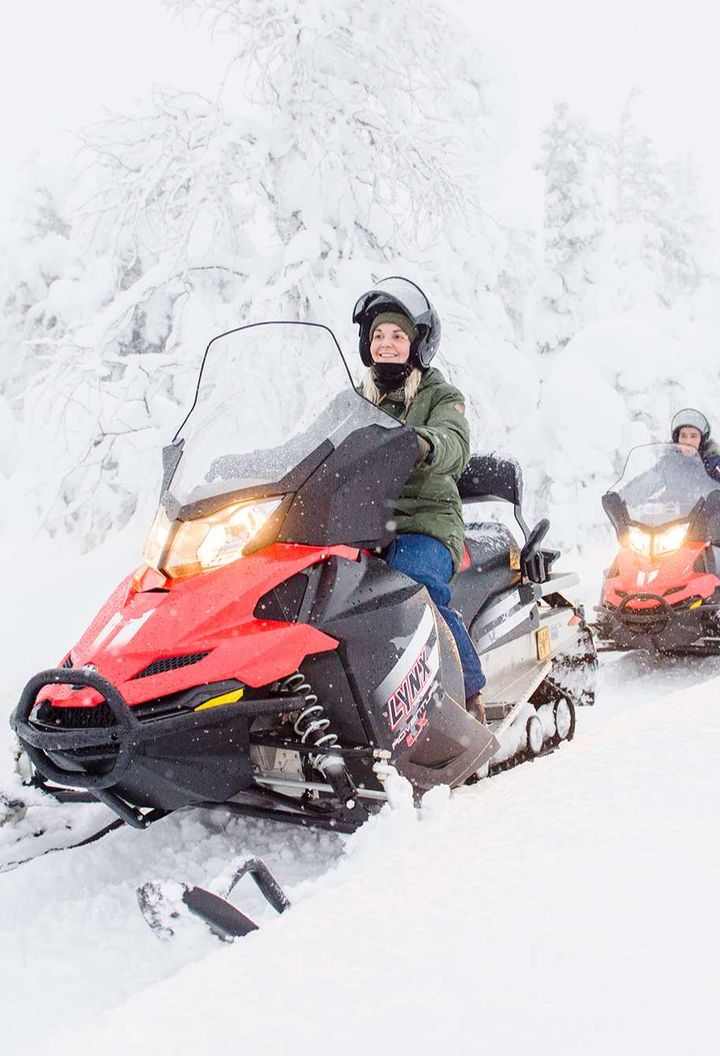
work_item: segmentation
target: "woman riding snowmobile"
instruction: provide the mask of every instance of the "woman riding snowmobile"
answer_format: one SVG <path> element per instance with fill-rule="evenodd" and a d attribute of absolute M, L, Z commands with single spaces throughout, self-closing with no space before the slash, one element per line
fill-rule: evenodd
<path fill-rule="evenodd" d="M 542 549 L 547 520 L 530 529 L 522 516 L 522 477 L 516 462 L 493 455 L 473 455 L 456 486 L 466 452 L 459 439 L 457 460 L 444 449 L 450 426 L 437 427 L 434 397 L 466 437 L 461 395 L 427 369 L 408 409 L 391 388 L 379 407 L 356 390 L 333 332 L 321 324 L 280 321 L 247 324 L 213 338 L 205 351 L 192 406 L 164 453 L 160 503 L 139 568 L 123 580 L 58 666 L 37 673 L 23 689 L 10 723 L 18 737 L 23 780 L 63 803 L 102 802 L 124 823 L 143 829 L 170 811 L 218 803 L 235 813 L 350 832 L 385 801 L 388 764 L 410 781 L 417 795 L 442 783 L 451 787 L 551 750 L 574 735 L 576 706 L 593 701 L 596 657 L 581 611 L 563 594 L 579 577 L 551 569 L 559 554 Z M 499 523 L 477 523 L 463 543 L 451 604 L 462 613 L 487 672 L 487 726 L 466 711 L 463 668 L 453 637 L 419 578 L 376 556 L 414 535 L 447 553 L 444 587 L 455 566 L 453 485 L 464 503 L 502 502 L 511 507 L 525 542 Z M 74 822 L 62 814 L 48 841 L 65 847 L 71 841 Z M 6 806 L 12 819 L 30 811 L 20 787 Z M 404 314 L 422 337 L 422 312 L 407 304 Z M 402 487 L 415 473 L 419 491 L 406 506 Z M 402 280 L 392 295 L 404 306 L 414 286 Z M 417 465 L 419 453 L 439 464 L 436 475 Z M 430 425 L 417 419 L 427 399 Z M 13 861 L 35 856 L 17 848 Z"/>
<path fill-rule="evenodd" d="M 457 482 L 470 457 L 469 427 L 464 412 L 465 401 L 461 392 L 446 382 L 440 371 L 429 366 L 440 343 L 441 325 L 437 313 L 421 289 L 405 277 L 386 278 L 360 297 L 353 312 L 353 321 L 359 325 L 359 353 L 367 369 L 360 391 L 367 399 L 416 431 L 419 450 L 415 467 L 401 493 L 395 512 L 396 538 L 382 553 L 388 564 L 425 586 L 448 626 L 457 645 L 463 671 L 467 710 L 483 722 L 484 713 L 481 691 L 486 681 L 478 657 L 461 615 L 450 607 L 450 581 L 459 569 L 463 553 L 464 526 Z"/>
<path fill-rule="evenodd" d="M 596 627 L 604 649 L 640 649 L 655 653 L 694 653 L 717 656 L 719 645 L 720 570 L 717 557 L 720 528 L 720 458 L 709 441 L 710 426 L 705 416 L 692 408 L 678 412 L 671 422 L 671 443 L 657 443 L 634 448 L 628 456 L 622 476 L 603 497 L 603 506 L 618 536 L 619 550 L 605 574 Z"/>

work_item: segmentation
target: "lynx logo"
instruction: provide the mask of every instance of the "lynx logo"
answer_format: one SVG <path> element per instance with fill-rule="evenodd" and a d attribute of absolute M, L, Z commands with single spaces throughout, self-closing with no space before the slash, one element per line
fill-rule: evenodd
<path fill-rule="evenodd" d="M 426 644 L 420 655 L 400 685 L 390 697 L 387 702 L 389 726 L 393 732 L 412 715 L 428 682 L 432 677 L 432 672 L 428 662 L 429 650 Z"/>
<path fill-rule="evenodd" d="M 392 736 L 392 748 L 403 742 L 409 747 L 414 744 L 429 721 L 426 708 L 433 691 L 437 689 L 440 665 L 439 650 L 434 618 L 430 608 L 426 607 L 418 625 L 410 640 L 403 643 L 404 647 L 396 663 L 376 691 L 375 700 L 384 713 Z"/>

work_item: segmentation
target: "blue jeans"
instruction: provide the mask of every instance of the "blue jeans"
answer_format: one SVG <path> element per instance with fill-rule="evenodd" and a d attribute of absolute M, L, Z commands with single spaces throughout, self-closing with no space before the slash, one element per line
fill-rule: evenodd
<path fill-rule="evenodd" d="M 444 544 L 432 537 L 416 533 L 399 534 L 381 555 L 388 564 L 427 588 L 429 595 L 451 631 L 458 649 L 464 678 L 466 699 L 480 691 L 486 682 L 477 653 L 460 614 L 449 607 L 451 596 L 449 584 L 453 574 L 453 564 L 451 552 Z"/>

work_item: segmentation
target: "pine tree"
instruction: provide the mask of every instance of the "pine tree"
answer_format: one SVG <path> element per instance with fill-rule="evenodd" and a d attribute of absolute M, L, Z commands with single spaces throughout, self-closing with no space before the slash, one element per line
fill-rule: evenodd
<path fill-rule="evenodd" d="M 544 243 L 545 273 L 541 289 L 541 310 L 537 322 L 540 351 L 547 352 L 563 346 L 584 323 L 584 301 L 593 282 L 592 265 L 602 232 L 602 216 L 596 177 L 596 142 L 583 120 L 571 114 L 566 102 L 555 105 L 553 117 L 542 136 L 540 168 L 545 178 Z"/>
<path fill-rule="evenodd" d="M 690 299 L 708 276 L 704 264 L 707 223 L 699 208 L 696 183 L 692 161 L 688 158 L 665 163 L 659 158 L 653 141 L 639 129 L 635 114 L 640 98 L 638 91 L 633 91 L 626 102 L 615 134 L 607 137 L 605 156 L 609 208 L 608 243 L 606 277 L 608 287 L 614 289 L 615 310 L 623 311 L 639 305 L 668 308 L 688 306 Z"/>

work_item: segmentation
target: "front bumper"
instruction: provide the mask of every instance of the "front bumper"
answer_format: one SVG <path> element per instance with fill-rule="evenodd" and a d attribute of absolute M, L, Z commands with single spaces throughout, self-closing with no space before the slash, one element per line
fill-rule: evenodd
<path fill-rule="evenodd" d="M 598 646 L 622 650 L 639 649 L 655 652 L 683 652 L 707 654 L 720 652 L 720 605 L 699 605 L 695 607 L 675 608 L 659 595 L 640 593 L 626 596 L 617 608 L 606 603 L 597 608 L 596 632 L 599 639 Z M 647 602 L 652 604 L 644 608 L 633 607 L 633 602 Z"/>
<path fill-rule="evenodd" d="M 204 802 L 222 802 L 254 784 L 249 752 L 251 722 L 257 717 L 304 706 L 304 698 L 290 696 L 244 700 L 198 711 L 191 708 L 155 717 L 139 718 L 114 685 L 95 671 L 59 668 L 42 671 L 29 680 L 11 717 L 11 725 L 35 768 L 44 778 L 59 785 L 88 790 L 92 795 L 116 809 L 115 799 L 137 806 L 169 810 Z M 86 687 L 101 694 L 105 702 L 97 708 L 52 708 L 52 720 L 37 715 L 43 700 L 42 690 L 59 684 Z"/>

